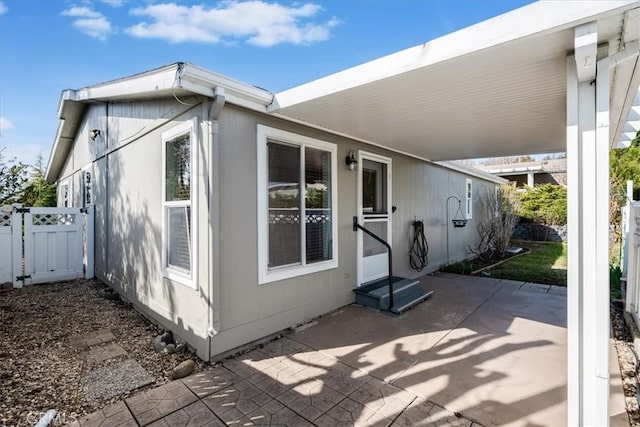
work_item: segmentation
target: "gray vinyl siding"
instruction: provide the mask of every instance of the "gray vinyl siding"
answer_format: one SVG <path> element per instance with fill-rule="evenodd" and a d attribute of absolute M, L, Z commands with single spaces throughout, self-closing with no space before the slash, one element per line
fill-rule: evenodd
<path fill-rule="evenodd" d="M 210 282 L 207 269 L 207 226 L 206 180 L 201 174 L 196 178 L 199 201 L 195 232 L 204 233 L 194 256 L 198 256 L 197 290 L 164 278 L 162 272 L 162 133 L 202 114 L 202 107 L 198 100 L 191 98 L 186 101 L 196 105 L 185 106 L 172 99 L 102 104 L 93 104 L 88 107 L 59 181 L 73 181 L 73 196 L 76 207 L 81 203 L 80 182 L 80 170 L 88 164 L 92 165 L 95 212 L 95 269 L 96 277 L 113 287 L 140 310 L 191 344 L 202 358 L 208 357 L 208 342 L 205 338 L 208 323 Z M 208 134 L 199 131 L 199 162 L 204 161 L 209 145 Z M 91 129 L 101 129 L 102 137 L 92 142 L 87 135 Z"/>
<path fill-rule="evenodd" d="M 343 161 L 350 150 L 364 150 L 392 158 L 393 181 L 392 204 L 398 208 L 393 217 L 394 270 L 399 273 L 417 274 L 409 267 L 410 229 L 414 219 L 424 219 L 426 236 L 429 244 L 429 266 L 422 273 L 434 272 L 446 262 L 445 200 L 450 194 L 459 197 L 464 205 L 466 175 L 437 165 L 394 153 L 290 122 L 227 105 L 220 116 L 220 165 L 217 177 L 220 184 L 219 222 L 220 268 L 219 275 L 220 297 L 220 333 L 212 339 L 212 354 L 217 354 L 265 336 L 353 302 L 353 292 L 357 279 L 356 234 L 352 230 L 352 218 L 356 213 L 357 172 L 348 170 Z M 257 226 L 257 124 L 268 126 L 338 144 L 338 244 L 339 268 L 265 284 L 258 284 Z M 450 262 L 470 257 L 469 249 L 477 240 L 475 215 L 465 228 L 450 229 Z M 494 187 L 494 183 L 473 178 L 474 200 L 483 185 Z M 456 213 L 457 203 L 451 201 L 451 218 Z"/>
<path fill-rule="evenodd" d="M 394 269 L 398 274 L 417 275 L 409 268 L 410 230 L 414 219 L 423 219 L 429 247 L 429 265 L 422 273 L 433 272 L 446 262 L 446 198 L 453 194 L 464 202 L 466 175 L 440 166 L 228 104 L 224 108 L 219 119 L 219 142 L 215 146 L 206 109 L 197 98 L 184 99 L 187 105 L 168 99 L 89 105 L 59 180 L 68 180 L 75 205 L 81 202 L 79 179 L 82 168 L 90 164 L 93 172 L 95 215 L 95 269 L 97 277 L 117 290 L 140 310 L 194 346 L 202 358 L 219 354 L 353 302 L 353 289 L 357 284 L 356 234 L 352 229 L 352 218 L 356 213 L 357 172 L 348 170 L 343 161 L 350 150 L 363 150 L 392 158 L 392 204 L 398 208 L 392 217 L 393 229 Z M 338 214 L 338 268 L 265 284 L 258 285 L 257 218 L 257 124 L 265 125 L 337 144 Z M 162 272 L 162 133 L 198 116 L 199 121 L 197 190 L 199 202 L 193 232 L 199 235 L 197 280 L 199 288 L 195 290 L 164 278 Z M 475 228 L 477 215 L 474 209 L 474 217 L 464 229 L 450 229 L 451 262 L 469 257 L 469 248 L 477 239 Z M 100 129 L 104 135 L 95 141 L 88 139 L 90 129 Z M 482 185 L 495 185 L 473 177 L 476 198 Z M 210 212 L 208 185 L 209 173 L 214 181 Z M 205 337 L 208 326 L 213 326 L 217 333 L 212 339 Z M 455 215 L 457 204 L 451 202 L 451 216 Z M 210 265 L 219 267 L 209 272 Z"/>

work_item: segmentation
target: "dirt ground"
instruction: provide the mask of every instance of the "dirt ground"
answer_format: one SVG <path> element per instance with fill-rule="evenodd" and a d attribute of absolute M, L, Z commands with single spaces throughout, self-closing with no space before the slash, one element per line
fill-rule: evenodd
<path fill-rule="evenodd" d="M 188 351 L 170 354 L 155 352 L 154 340 L 162 331 L 122 301 L 105 299 L 102 290 L 106 287 L 98 281 L 79 280 L 65 283 L 36 285 L 0 293 L 0 422 L 1 426 L 28 425 L 33 426 L 48 409 L 58 410 L 56 425 L 63 425 L 71 423 L 80 416 L 94 411 L 129 396 L 137 390 L 123 393 L 107 400 L 98 401 L 86 396 L 82 383 L 88 372 L 115 362 L 132 359 L 138 362 L 156 381 L 145 388 L 167 383 L 172 369 L 182 361 L 191 358 L 203 367 L 204 363 Z M 82 355 L 83 351 L 68 341 L 71 337 L 107 328 L 116 338 L 115 342 L 128 353 L 111 360 L 97 362 Z"/>

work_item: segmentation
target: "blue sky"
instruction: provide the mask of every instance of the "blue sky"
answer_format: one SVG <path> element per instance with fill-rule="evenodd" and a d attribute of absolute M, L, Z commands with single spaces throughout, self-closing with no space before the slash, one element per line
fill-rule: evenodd
<path fill-rule="evenodd" d="M 277 92 L 405 48 L 421 44 L 440 36 L 528 4 L 531 0 L 343 0 L 289 2 L 281 0 L 249 1 L 175 1 L 156 0 L 138 1 L 116 0 L 0 0 L 0 147 L 5 147 L 3 155 L 32 164 L 40 152 L 47 160 L 58 124 L 57 109 L 61 91 L 68 88 L 75 89 L 144 71 L 179 61 L 190 62 L 236 79 Z"/>

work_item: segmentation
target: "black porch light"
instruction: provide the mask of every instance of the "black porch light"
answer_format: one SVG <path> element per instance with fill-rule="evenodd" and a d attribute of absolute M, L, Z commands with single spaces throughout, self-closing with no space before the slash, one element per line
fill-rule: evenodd
<path fill-rule="evenodd" d="M 356 167 L 358 162 L 355 157 L 355 151 L 351 149 L 345 159 L 345 163 L 349 169 L 350 170 L 355 170 Z"/>

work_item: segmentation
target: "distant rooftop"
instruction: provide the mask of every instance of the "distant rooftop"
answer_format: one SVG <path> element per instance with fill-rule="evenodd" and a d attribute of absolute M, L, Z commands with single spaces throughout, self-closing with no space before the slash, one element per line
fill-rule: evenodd
<path fill-rule="evenodd" d="M 542 160 L 530 162 L 523 162 L 509 163 L 490 165 L 480 165 L 474 166 L 479 169 L 494 174 L 519 173 L 524 173 L 532 171 L 535 172 L 566 172 L 567 166 L 567 162 L 566 158 L 564 159 Z"/>

